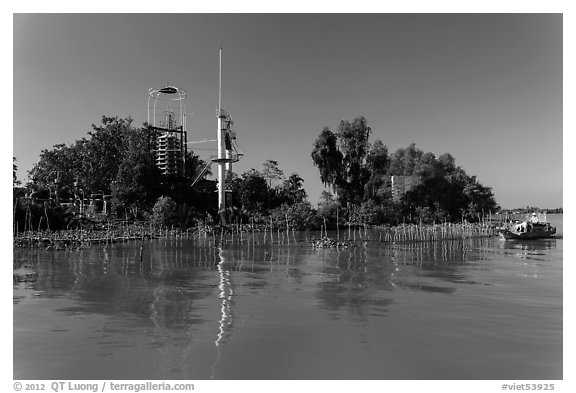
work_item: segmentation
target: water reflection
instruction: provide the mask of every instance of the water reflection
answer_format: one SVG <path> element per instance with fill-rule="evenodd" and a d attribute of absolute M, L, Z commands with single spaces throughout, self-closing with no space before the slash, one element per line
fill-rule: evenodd
<path fill-rule="evenodd" d="M 220 359 L 220 346 L 228 340 L 232 333 L 233 323 L 233 316 L 232 307 L 234 291 L 231 280 L 231 274 L 226 265 L 228 261 L 228 259 L 222 247 L 219 247 L 219 255 L 220 261 L 217 266 L 219 277 L 219 297 L 221 300 L 219 329 L 215 343 L 217 353 L 215 361 L 211 368 L 211 379 L 215 379 L 217 366 Z"/>
<path fill-rule="evenodd" d="M 343 307 L 358 308 L 373 301 L 383 303 L 372 295 L 371 291 L 391 291 L 399 287 L 416 290 L 441 293 L 453 293 L 459 284 L 479 284 L 468 276 L 471 271 L 487 269 L 486 262 L 495 258 L 495 254 L 508 254 L 524 259 L 546 258 L 548 250 L 556 248 L 556 240 L 521 242 L 503 242 L 493 238 L 478 238 L 437 242 L 391 243 L 369 242 L 362 246 L 345 249 L 313 249 L 303 246 L 248 244 L 241 246 L 217 246 L 211 243 L 178 241 L 162 241 L 146 243 L 141 261 L 136 245 L 122 245 L 90 248 L 75 252 L 47 252 L 40 250 L 15 250 L 14 282 L 16 287 L 33 289 L 36 296 L 57 297 L 72 295 L 78 300 L 78 307 L 86 312 L 107 313 L 129 312 L 150 319 L 154 326 L 184 326 L 206 321 L 194 314 L 195 302 L 212 297 L 215 286 L 212 279 L 216 273 L 223 308 L 230 310 L 233 295 L 232 276 L 237 273 L 249 278 L 249 290 L 254 293 L 271 285 L 270 273 L 286 277 L 294 284 L 303 284 L 320 273 L 318 298 L 327 309 L 332 310 Z M 315 258 L 322 261 L 318 272 L 311 263 Z M 25 294 L 22 290 L 14 300 L 17 304 L 24 299 Z M 223 331 L 217 342 L 221 342 L 226 338 Z"/>
<path fill-rule="evenodd" d="M 386 316 L 395 297 L 390 292 L 398 289 L 451 295 L 463 284 L 486 284 L 470 277 L 472 271 L 486 269 L 482 261 L 487 261 L 491 259 L 493 239 L 477 239 L 462 239 L 439 242 L 411 242 L 393 244 L 377 242 L 367 242 L 362 246 L 345 249 L 316 249 L 322 261 L 322 271 L 325 279 L 318 284 L 317 297 L 320 301 L 320 307 L 328 311 L 331 318 L 338 319 L 343 318 L 342 311 L 352 315 L 359 321 L 367 322 L 370 316 Z"/>
<path fill-rule="evenodd" d="M 232 301 L 234 292 L 231 280 L 231 274 L 229 270 L 226 270 L 226 266 L 227 258 L 222 248 L 220 248 L 219 253 L 220 261 L 217 266 L 220 281 L 219 286 L 220 292 L 219 296 L 222 302 L 221 307 L 221 317 L 219 325 L 219 332 L 215 344 L 218 348 L 222 342 L 223 344 L 229 336 L 232 326 L 233 315 L 232 314 Z"/>
<path fill-rule="evenodd" d="M 504 249 L 510 249 L 515 248 L 515 249 L 538 250 L 542 250 L 553 249 L 557 248 L 557 243 L 558 239 L 554 238 L 544 239 L 522 240 L 511 240 L 501 241 L 500 243 Z"/>
<path fill-rule="evenodd" d="M 402 329 L 421 333 L 411 320 L 398 322 L 403 310 L 410 309 L 413 316 L 420 304 L 438 303 L 437 311 L 445 316 L 454 299 L 482 293 L 491 317 L 492 307 L 502 298 L 497 291 L 507 290 L 508 285 L 496 285 L 494 296 L 474 289 L 500 284 L 502 269 L 510 269 L 510 261 L 516 264 L 508 277 L 527 274 L 534 278 L 546 272 L 538 263 L 558 257 L 557 240 L 530 243 L 502 242 L 495 238 L 476 238 L 437 242 L 414 242 L 392 243 L 367 240 L 347 249 L 314 249 L 294 238 L 290 245 L 249 241 L 238 244 L 202 239 L 146 242 L 140 256 L 140 244 L 118 244 L 72 251 L 14 250 L 14 308 L 43 299 L 65 299 L 69 301 L 41 303 L 53 307 L 54 318 L 48 328 L 50 332 L 68 331 L 78 315 L 86 318 L 86 324 L 97 322 L 86 336 L 77 338 L 73 343 L 80 353 L 92 352 L 113 362 L 112 356 L 123 348 L 136 357 L 147 350 L 152 353 L 153 376 L 136 368 L 134 375 L 144 378 L 227 378 L 233 368 L 243 367 L 237 363 L 241 349 L 257 351 L 259 345 L 301 348 L 329 339 L 325 332 L 332 329 L 336 336 L 361 337 L 362 345 L 355 359 L 362 361 L 363 351 L 378 351 L 372 344 L 389 343 L 387 338 L 373 337 L 376 324 L 379 332 L 392 321 L 399 330 L 388 333 L 403 338 Z M 30 352 L 39 363 L 47 362 L 46 356 L 70 356 L 56 347 L 42 354 Z M 467 325 L 471 315 L 453 317 L 452 322 Z M 31 361 L 19 351 L 15 351 L 15 364 Z M 34 324 L 33 308 L 26 322 Z M 423 313 L 434 322 L 434 313 Z M 17 343 L 20 349 L 26 346 L 23 339 Z M 15 326 L 24 326 L 21 321 L 15 319 Z M 461 302 L 481 307 L 470 300 Z M 134 343 L 133 337 L 139 337 L 140 343 Z M 379 352 L 380 358 L 391 355 Z M 307 357 L 320 356 L 308 352 Z"/>
<path fill-rule="evenodd" d="M 223 314 L 230 312 L 234 292 L 232 284 L 232 274 L 240 273 L 249 278 L 249 290 L 254 293 L 271 285 L 270 273 L 286 277 L 294 284 L 302 284 L 320 274 L 318 298 L 327 311 L 347 307 L 359 316 L 365 312 L 362 308 L 376 306 L 382 311 L 387 299 L 376 297 L 374 293 L 384 293 L 399 287 L 430 292 L 451 293 L 456 290 L 454 284 L 477 283 L 466 276 L 469 269 L 483 269 L 481 261 L 491 258 L 494 239 L 463 239 L 435 243 L 424 242 L 391 244 L 375 242 L 347 249 L 313 249 L 301 246 L 273 245 L 217 246 L 200 242 L 152 242 L 144 247 L 143 258 L 139 258 L 138 247 L 127 245 L 89 248 L 76 252 L 47 252 L 39 250 L 19 250 L 15 255 L 14 281 L 30 286 L 44 297 L 60 297 L 72 294 L 78 301 L 78 307 L 86 312 L 105 313 L 129 312 L 150 320 L 154 326 L 179 327 L 205 322 L 200 315 L 194 315 L 195 303 L 211 297 L 215 288 L 212 278 L 217 275 Z M 532 252 L 531 246 L 506 244 L 504 250 Z M 225 341 L 225 326 L 232 323 L 228 317 L 222 327 L 217 342 Z M 311 263 L 310 257 L 321 258 L 319 273 Z M 544 243 L 551 248 L 554 243 Z"/>
<path fill-rule="evenodd" d="M 549 250 L 555 250 L 557 247 L 557 239 L 537 239 L 533 240 L 511 240 L 501 241 L 498 248 L 505 254 L 512 254 L 521 259 L 550 260 L 549 256 Z"/>

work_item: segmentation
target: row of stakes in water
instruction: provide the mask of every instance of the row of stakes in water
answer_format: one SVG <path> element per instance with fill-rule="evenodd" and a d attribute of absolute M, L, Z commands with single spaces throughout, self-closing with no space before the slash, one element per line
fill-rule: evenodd
<path fill-rule="evenodd" d="M 195 228 L 183 230 L 172 227 L 157 228 L 150 225 L 127 225 L 119 227 L 95 230 L 81 229 L 58 231 L 28 231 L 14 234 L 14 247 L 33 247 L 49 249 L 76 249 L 82 246 L 97 244 L 108 244 L 133 240 L 160 239 L 180 240 L 187 239 L 204 239 L 220 245 L 249 243 L 262 244 L 305 244 L 320 248 L 349 247 L 365 244 L 370 241 L 386 242 L 435 241 L 458 238 L 494 236 L 497 232 L 490 226 L 482 223 L 478 224 L 461 223 L 455 224 L 445 223 L 432 225 L 402 225 L 391 227 L 360 225 L 351 225 L 341 230 L 337 228 L 335 238 L 329 236 L 325 228 L 320 229 L 320 238 L 298 236 L 294 226 L 253 225 L 247 224 L 220 226 L 201 225 Z"/>

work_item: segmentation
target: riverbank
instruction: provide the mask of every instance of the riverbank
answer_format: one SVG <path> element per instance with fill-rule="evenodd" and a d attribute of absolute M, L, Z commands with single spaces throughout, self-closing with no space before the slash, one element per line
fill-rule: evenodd
<path fill-rule="evenodd" d="M 209 239 L 215 243 L 249 243 L 291 244 L 296 243 L 295 229 L 290 226 L 235 224 L 223 226 L 202 225 L 184 230 L 177 228 L 156 227 L 140 223 L 97 229 L 80 229 L 56 231 L 28 231 L 15 234 L 13 238 L 13 245 L 17 248 L 37 248 L 49 250 L 74 250 L 98 244 L 104 245 L 122 242 L 139 241 L 150 239 Z M 331 231 L 331 237 L 325 229 L 321 229 L 319 238 L 311 237 L 305 242 L 316 247 L 336 247 L 353 245 L 357 243 L 370 241 L 395 243 L 400 242 L 437 241 L 460 238 L 483 237 L 496 236 L 497 232 L 493 224 L 487 223 L 447 223 L 427 225 L 406 224 L 395 226 L 348 225 Z"/>

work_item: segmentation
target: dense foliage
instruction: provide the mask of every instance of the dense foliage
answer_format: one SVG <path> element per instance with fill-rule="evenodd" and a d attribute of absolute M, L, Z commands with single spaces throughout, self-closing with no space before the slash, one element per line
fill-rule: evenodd
<path fill-rule="evenodd" d="M 276 161 L 268 160 L 263 164 L 263 171 L 252 169 L 240 175 L 234 175 L 231 182 L 232 200 L 232 208 L 237 216 L 247 221 L 250 217 L 268 215 L 274 212 L 282 211 L 296 216 L 307 206 L 311 207 L 307 200 L 307 194 L 303 187 L 303 179 L 296 173 L 292 173 L 289 177 L 285 178 Z M 270 173 L 274 174 L 273 178 Z"/>
<path fill-rule="evenodd" d="M 460 167 L 456 166 L 454 158 L 448 152 L 437 158 L 433 153 L 419 150 L 414 143 L 389 155 L 388 148 L 378 139 L 371 145 L 368 140 L 371 130 L 364 117 L 360 117 L 351 122 L 341 120 L 336 133 L 325 127 L 316 140 L 311 155 L 314 165 L 318 168 L 321 179 L 325 185 L 330 187 L 337 196 L 337 201 L 341 206 L 345 206 L 349 217 L 356 216 L 363 222 L 380 223 L 402 220 L 407 221 L 436 222 L 466 219 L 474 221 L 491 212 L 495 212 L 498 208 L 491 189 L 480 184 L 475 176 L 470 176 Z M 409 185 L 403 189 L 399 198 L 394 198 L 392 183 L 393 177 L 407 178 Z M 399 217 L 394 211 L 403 213 Z"/>
<path fill-rule="evenodd" d="M 208 164 L 189 151 L 185 161 L 185 177 L 165 178 L 156 167 L 154 153 L 150 147 L 150 130 L 145 124 L 142 128 L 133 127 L 131 118 L 103 117 L 102 124 L 93 126 L 87 136 L 70 145 L 58 144 L 41 152 L 39 161 L 28 174 L 32 181 L 22 188 L 16 176 L 16 158 L 13 159 L 14 223 L 20 230 L 27 228 L 58 229 L 78 223 L 83 219 L 144 219 L 155 225 L 189 227 L 199 222 L 215 224 L 224 219 L 228 222 L 264 223 L 299 229 L 342 226 L 348 224 L 396 224 L 404 222 L 440 222 L 466 219 L 472 221 L 498 209 L 491 189 L 480 184 L 475 176 L 468 175 L 448 152 L 437 157 L 433 153 L 420 150 L 413 144 L 393 152 L 379 139 L 370 144 L 371 129 L 363 116 L 350 121 L 341 120 L 335 133 L 326 126 L 315 140 L 311 156 L 323 183 L 328 187 L 316 208 L 308 200 L 302 177 L 295 172 L 286 177 L 277 160 L 264 160 L 261 170 L 252 169 L 240 174 L 230 174 L 227 187 L 230 191 L 225 213 L 216 211 L 215 182 L 206 180 Z M 405 178 L 406 187 L 399 192 L 393 192 L 392 178 Z M 104 214 L 98 212 L 103 208 L 95 204 L 96 199 L 104 204 Z"/>
<path fill-rule="evenodd" d="M 105 199 L 110 207 L 106 213 L 112 213 L 111 217 L 135 219 L 149 219 L 156 202 L 163 196 L 171 198 L 178 206 L 178 212 L 186 223 L 192 222 L 193 216 L 210 210 L 205 201 L 205 194 L 212 195 L 211 190 L 198 191 L 191 187 L 192 181 L 205 165 L 199 157 L 188 151 L 186 159 L 186 176 L 176 179 L 168 179 L 162 176 L 155 164 L 154 152 L 150 148 L 148 125 L 139 128 L 132 126 L 132 119 L 103 116 L 101 125 L 93 125 L 87 136 L 69 145 L 57 144 L 41 152 L 39 161 L 29 173 L 30 183 L 15 196 L 14 219 L 20 229 L 34 227 L 46 228 L 51 224 L 56 229 L 71 221 L 69 217 L 98 210 L 93 204 L 96 198 L 101 204 Z M 49 219 L 51 210 L 61 210 L 62 220 Z M 18 185 L 14 171 L 14 186 Z"/>

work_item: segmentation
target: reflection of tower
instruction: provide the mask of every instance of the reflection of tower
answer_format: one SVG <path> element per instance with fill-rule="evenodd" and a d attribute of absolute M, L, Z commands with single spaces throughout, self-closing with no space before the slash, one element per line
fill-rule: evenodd
<path fill-rule="evenodd" d="M 232 174 L 232 163 L 237 162 L 243 154 L 238 148 L 236 142 L 236 133 L 231 128 L 233 124 L 232 119 L 224 109 L 222 109 L 221 102 L 222 50 L 220 47 L 219 58 L 219 98 L 217 114 L 218 122 L 218 132 L 217 136 L 218 152 L 217 156 L 213 157 L 211 161 L 218 164 L 218 210 L 223 211 L 226 207 L 226 188 L 225 186 L 227 174 Z"/>
<path fill-rule="evenodd" d="M 234 294 L 230 277 L 230 271 L 225 269 L 225 265 L 226 259 L 224 255 L 224 250 L 220 246 L 219 253 L 220 261 L 217 266 L 220 280 L 219 286 L 221 303 L 221 315 L 219 323 L 219 330 L 215 343 L 217 353 L 217 357 L 212 367 L 212 378 L 215 378 L 216 367 L 220 358 L 220 345 L 225 342 L 226 336 L 231 335 L 230 330 L 233 324 L 232 303 L 232 298 Z"/>
<path fill-rule="evenodd" d="M 223 268 L 226 261 L 224 255 L 224 251 L 220 247 L 219 255 L 221 260 L 217 267 L 219 272 L 220 280 L 219 288 L 220 290 L 220 299 L 222 300 L 221 311 L 221 316 L 218 336 L 215 342 L 216 346 L 219 346 L 223 341 L 228 328 L 232 326 L 232 297 L 234 294 L 230 278 L 230 271 Z"/>
<path fill-rule="evenodd" d="M 186 118 L 186 110 L 184 102 L 186 95 L 186 91 L 175 86 L 169 85 L 160 89 L 150 89 L 148 101 L 148 122 L 150 133 L 150 146 L 155 151 L 156 164 L 163 175 L 170 177 L 178 177 L 185 176 L 186 147 L 187 141 Z"/>

